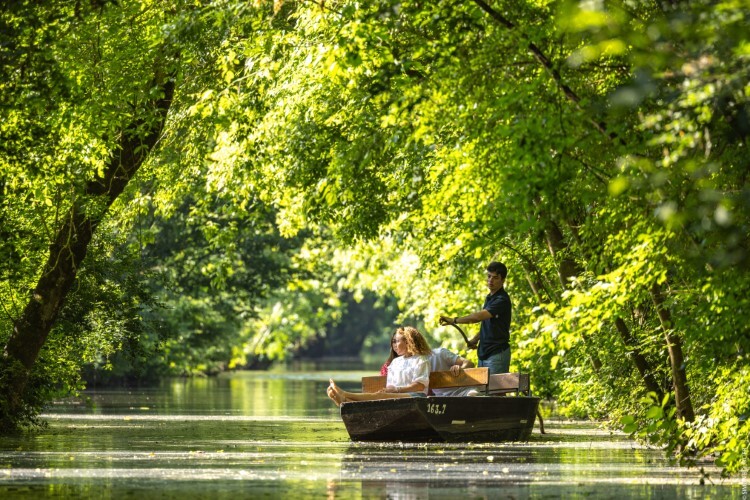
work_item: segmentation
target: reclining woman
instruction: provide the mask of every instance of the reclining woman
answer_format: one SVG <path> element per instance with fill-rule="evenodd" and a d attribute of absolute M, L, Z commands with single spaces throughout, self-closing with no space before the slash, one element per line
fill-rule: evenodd
<path fill-rule="evenodd" d="M 332 378 L 326 393 L 334 402 L 338 406 L 345 402 L 377 400 L 382 399 L 412 397 L 425 397 L 428 391 L 430 365 L 428 356 L 431 352 L 429 345 L 422 335 L 416 328 L 407 326 L 398 328 L 391 339 L 392 349 L 397 355 L 392 361 L 388 370 L 386 385 L 384 390 L 372 393 L 358 393 L 345 391 L 336 385 Z"/>

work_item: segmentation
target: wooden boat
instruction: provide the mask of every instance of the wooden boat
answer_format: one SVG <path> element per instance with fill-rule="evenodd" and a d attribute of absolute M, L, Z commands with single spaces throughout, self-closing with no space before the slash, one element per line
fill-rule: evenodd
<path fill-rule="evenodd" d="M 515 397 L 447 397 L 433 396 L 425 398 L 409 398 L 343 403 L 341 407 L 341 416 L 351 439 L 361 441 L 467 441 L 478 442 L 515 441 L 527 440 L 532 432 L 540 399 L 536 397 L 519 396 Z"/>
<path fill-rule="evenodd" d="M 359 441 L 409 441 L 490 442 L 527 440 L 531 434 L 538 411 L 540 399 L 529 395 L 527 374 L 505 374 L 489 376 L 486 368 L 465 370 L 459 380 L 446 372 L 435 372 L 431 374 L 430 387 L 478 386 L 484 390 L 485 395 L 471 397 L 461 396 L 437 396 L 390 399 L 343 403 L 340 407 L 341 416 L 351 439 Z M 372 391 L 375 380 L 383 377 L 365 377 L 362 385 Z M 517 396 L 506 396 L 511 392 L 515 392 Z"/>

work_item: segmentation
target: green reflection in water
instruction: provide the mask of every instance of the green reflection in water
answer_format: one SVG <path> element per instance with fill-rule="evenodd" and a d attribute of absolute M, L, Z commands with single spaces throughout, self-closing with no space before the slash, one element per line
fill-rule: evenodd
<path fill-rule="evenodd" d="M 89 391 L 83 399 L 58 402 L 46 415 L 50 427 L 32 435 L 0 439 L 0 494 L 3 498 L 51 496 L 119 497 L 134 495 L 165 498 L 240 497 L 417 498 L 456 496 L 478 498 L 569 497 L 742 498 L 742 481 L 720 482 L 716 470 L 706 467 L 715 480 L 701 487 L 699 472 L 672 467 L 658 451 L 637 446 L 622 435 L 605 432 L 588 423 L 548 421 L 548 435 L 534 434 L 529 443 L 479 444 L 374 444 L 350 442 L 336 409 L 323 393 L 330 375 L 347 388 L 356 389 L 363 372 L 251 372 L 209 379 L 169 380 L 154 389 Z"/>

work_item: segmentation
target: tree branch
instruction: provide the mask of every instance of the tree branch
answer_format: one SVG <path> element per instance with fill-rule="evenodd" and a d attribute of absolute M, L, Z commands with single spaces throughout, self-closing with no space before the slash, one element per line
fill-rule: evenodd
<path fill-rule="evenodd" d="M 561 90 L 565 97 L 575 105 L 577 109 L 583 111 L 580 105 L 581 98 L 564 82 L 557 68 L 555 68 L 551 61 L 534 42 L 529 40 L 528 36 L 522 33 L 518 33 L 521 39 L 527 43 L 527 48 L 538 62 L 540 63 L 555 82 L 559 90 Z M 472 0 L 493 19 L 510 31 L 517 32 L 515 24 L 491 7 L 483 0 Z M 599 133 L 609 140 L 613 140 L 618 136 L 614 133 L 608 132 L 605 124 L 597 121 L 589 117 L 587 120 Z"/>

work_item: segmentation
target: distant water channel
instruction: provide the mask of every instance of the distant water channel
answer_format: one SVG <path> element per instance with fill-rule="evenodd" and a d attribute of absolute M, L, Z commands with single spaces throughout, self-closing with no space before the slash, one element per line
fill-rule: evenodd
<path fill-rule="evenodd" d="M 308 372 L 242 372 L 210 379 L 166 380 L 158 388 L 87 391 L 82 398 L 56 402 L 45 414 L 49 427 L 31 435 L 0 439 L 0 498 L 74 497 L 93 498 L 281 498 L 383 498 L 406 499 L 439 498 L 612 498 L 635 497 L 666 498 L 748 498 L 743 478 L 722 482 L 715 467 L 704 465 L 709 477 L 703 480 L 700 471 L 670 465 L 660 452 L 635 444 L 625 436 L 599 429 L 596 424 L 546 419 L 547 435 L 540 435 L 537 426 L 530 442 L 494 444 L 379 444 L 350 442 L 337 410 L 323 393 L 330 375 L 346 389 L 358 389 L 360 377 L 371 373 L 348 371 L 312 371 Z"/>

